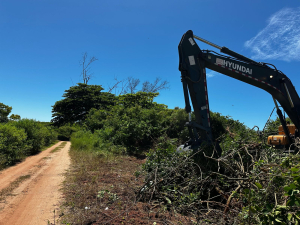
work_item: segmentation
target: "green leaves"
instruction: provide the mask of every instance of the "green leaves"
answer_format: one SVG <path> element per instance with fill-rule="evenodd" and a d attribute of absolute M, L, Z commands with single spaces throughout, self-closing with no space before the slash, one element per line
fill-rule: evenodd
<path fill-rule="evenodd" d="M 59 126 L 69 123 L 76 123 L 74 122 L 81 123 L 86 117 L 86 116 L 92 108 L 99 109 L 103 109 L 107 110 L 113 105 L 115 104 L 115 95 L 105 92 L 100 91 L 104 90 L 101 85 L 90 85 L 79 83 L 78 82 L 77 86 L 73 86 L 69 89 L 64 91 L 66 92 L 63 95 L 64 99 L 56 102 L 55 103 L 52 109 L 52 115 L 53 119 L 51 121 L 54 125 Z"/>
<path fill-rule="evenodd" d="M 300 168 L 294 167 L 293 166 L 290 170 L 293 172 L 298 172 L 300 169 Z"/>
<path fill-rule="evenodd" d="M 0 124 L 0 168 L 2 167 L 11 165 L 18 161 L 22 160 L 26 156 L 39 152 L 44 145 L 48 145 L 58 138 L 56 132 L 49 127 L 47 127 L 39 122 L 32 120 L 27 119 L 23 119 L 16 122 L 9 122 L 4 124 Z"/>
<path fill-rule="evenodd" d="M 257 182 L 255 182 L 255 185 L 260 189 L 262 189 L 263 188 L 261 184 Z"/>
<path fill-rule="evenodd" d="M 9 106 L 2 103 L 0 103 L 0 123 L 7 122 L 8 120 L 8 116 L 10 113 L 12 109 L 13 108 Z"/>

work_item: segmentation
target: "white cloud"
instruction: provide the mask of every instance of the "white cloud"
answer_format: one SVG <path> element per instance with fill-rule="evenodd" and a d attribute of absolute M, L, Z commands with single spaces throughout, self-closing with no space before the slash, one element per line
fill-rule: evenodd
<path fill-rule="evenodd" d="M 210 78 L 215 76 L 219 73 L 217 72 L 211 71 L 206 74 L 207 78 Z"/>
<path fill-rule="evenodd" d="M 254 54 L 252 58 L 257 60 L 263 59 L 277 59 L 286 61 L 290 61 L 295 60 L 300 61 L 300 7 L 296 8 L 285 8 L 277 12 L 270 17 L 267 22 L 268 22 L 267 26 L 256 35 L 256 36 L 245 42 L 245 46 L 250 49 Z"/>

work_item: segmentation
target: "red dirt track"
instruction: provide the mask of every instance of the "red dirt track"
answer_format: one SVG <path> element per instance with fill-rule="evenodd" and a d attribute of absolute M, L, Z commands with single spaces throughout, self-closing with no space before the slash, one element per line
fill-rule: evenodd
<path fill-rule="evenodd" d="M 54 224 L 54 210 L 56 211 L 55 220 L 59 219 L 58 218 L 57 212 L 59 208 L 59 202 L 62 194 L 59 190 L 64 179 L 63 173 L 69 168 L 70 160 L 68 153 L 70 146 L 69 142 L 60 150 L 51 154 L 51 151 L 58 146 L 63 142 L 60 142 L 37 155 L 29 157 L 23 162 L 0 172 L 0 191 L 8 187 L 10 183 L 22 176 L 30 175 L 30 178 L 23 181 L 17 188 L 13 190 L 12 194 L 6 197 L 4 201 L 0 202 L 0 225 L 33 225 Z"/>

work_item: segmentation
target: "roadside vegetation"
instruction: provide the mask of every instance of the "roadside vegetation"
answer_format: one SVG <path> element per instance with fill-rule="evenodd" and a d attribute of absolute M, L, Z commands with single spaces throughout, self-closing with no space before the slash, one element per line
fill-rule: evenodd
<path fill-rule="evenodd" d="M 60 223 L 65 224 L 234 224 L 300 224 L 300 156 L 273 149 L 265 142 L 268 134 L 277 134 L 279 120 L 269 121 L 263 129 L 249 128 L 240 122 L 216 112 L 210 112 L 213 135 L 217 140 L 223 151 L 218 159 L 206 154 L 206 145 L 192 152 L 180 152 L 176 150 L 178 146 L 189 140 L 189 131 L 184 125 L 189 117 L 183 108 L 168 109 L 166 105 L 157 103 L 153 100 L 159 94 L 153 92 L 156 86 L 146 82 L 144 91 L 135 92 L 138 81 L 130 77 L 128 81 L 130 85 L 118 95 L 107 92 L 99 85 L 78 84 L 65 91 L 63 99 L 55 103 L 52 109 L 53 117 L 51 124 L 28 119 L 23 119 L 18 115 L 10 115 L 12 108 L 0 103 L 0 169 L 10 166 L 30 155 L 36 154 L 57 140 L 72 141 L 70 154 L 72 162 L 71 168 L 67 172 L 63 190 L 65 198 L 60 213 Z M 294 148 L 299 150 L 299 140 L 296 141 Z M 62 147 L 52 150 L 57 151 Z"/>
<path fill-rule="evenodd" d="M 8 116 L 13 108 L 0 103 L 0 121 L 1 119 L 0 128 L 0 170 L 21 161 L 28 156 L 36 154 L 42 150 L 45 146 L 49 146 L 54 143 L 57 139 L 57 133 L 53 127 L 51 127 L 49 123 L 44 123 L 40 122 L 30 119 L 21 119 L 19 115 L 12 114 L 9 118 Z"/>
<path fill-rule="evenodd" d="M 204 154 L 205 146 L 192 153 L 175 151 L 177 147 L 188 140 L 188 130 L 184 125 L 189 117 L 182 108 L 168 109 L 165 105 L 154 102 L 157 93 L 138 92 L 133 94 L 125 94 L 111 97 L 104 106 L 98 105 L 84 112 L 84 117 L 77 121 L 68 121 L 61 126 L 73 127 L 70 137 L 72 145 L 70 152 L 72 163 L 64 188 L 65 200 L 62 208 L 61 219 L 62 224 L 221 224 L 299 224 L 300 220 L 300 172 L 299 155 L 286 154 L 281 150 L 275 150 L 266 144 L 266 136 L 277 133 L 278 121 L 269 121 L 263 131 L 256 128 L 250 129 L 243 124 L 227 116 L 211 112 L 211 119 L 213 133 L 223 150 L 221 158 L 216 159 Z M 201 164 L 198 160 L 204 158 L 208 161 Z M 67 96 L 63 101 L 71 101 Z M 105 99 L 107 94 L 100 95 Z"/>

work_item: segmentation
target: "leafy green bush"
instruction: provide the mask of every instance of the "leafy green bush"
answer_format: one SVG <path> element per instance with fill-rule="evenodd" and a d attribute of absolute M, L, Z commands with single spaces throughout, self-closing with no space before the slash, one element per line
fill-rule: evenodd
<path fill-rule="evenodd" d="M 27 136 L 24 130 L 25 129 L 19 129 L 11 124 L 12 123 L 8 123 L 4 124 L 0 124 L 0 168 L 2 167 L 11 165 L 18 161 L 20 161 L 26 155 L 28 147 L 26 143 Z"/>
<path fill-rule="evenodd" d="M 102 136 L 116 145 L 122 145 L 128 148 L 128 151 L 133 153 L 140 147 L 150 146 L 153 144 L 153 140 L 160 136 L 167 131 L 169 121 L 168 120 L 171 114 L 171 111 L 166 109 L 159 109 L 155 108 L 149 109 L 143 108 L 138 105 L 128 108 L 122 107 L 124 106 L 116 105 L 109 112 L 101 111 L 92 111 L 87 120 L 87 125 L 90 129 L 94 130 L 97 128 L 103 129 L 107 131 L 109 130 L 109 135 Z M 92 123 L 93 120 L 96 123 Z"/>
<path fill-rule="evenodd" d="M 98 110 L 94 108 L 90 110 L 88 115 L 85 121 L 85 125 L 87 128 L 89 130 L 93 132 L 96 130 L 102 129 L 104 125 L 104 123 L 106 119 L 109 112 L 106 110 Z"/>
<path fill-rule="evenodd" d="M 79 130 L 71 135 L 71 141 L 72 149 L 78 150 L 81 151 L 89 151 L 93 150 L 94 144 L 93 136 L 92 132 L 83 130 Z"/>
<path fill-rule="evenodd" d="M 50 143 L 52 139 L 52 142 L 56 135 L 54 131 L 53 133 L 50 128 L 46 128 L 45 126 L 38 122 L 34 120 L 30 119 L 22 119 L 14 123 L 14 124 L 17 128 L 24 129 L 27 136 L 26 143 L 29 147 L 30 147 L 27 155 L 30 155 L 38 153 L 42 148 L 43 146 L 51 144 Z"/>
<path fill-rule="evenodd" d="M 165 135 L 170 138 L 174 138 L 178 139 L 178 143 L 183 143 L 188 140 L 189 136 L 187 127 L 184 126 L 188 119 L 188 115 L 184 109 L 169 109 L 164 105 L 153 102 L 153 99 L 156 95 L 152 93 L 139 93 L 135 94 L 129 94 L 118 97 L 117 104 L 108 110 L 101 110 L 91 109 L 85 121 L 85 127 L 93 132 L 100 129 L 110 130 L 109 136 L 106 135 L 104 140 L 109 140 L 116 145 L 123 145 L 127 148 L 129 152 L 133 153 L 143 148 L 150 148 L 156 140 L 156 139 Z M 231 143 L 232 138 L 244 138 L 250 131 L 245 125 L 226 116 L 222 116 L 221 114 L 211 112 L 211 119 L 213 136 L 218 138 L 222 145 Z M 195 116 L 192 112 L 192 120 Z"/>
<path fill-rule="evenodd" d="M 50 126 L 46 126 L 44 127 L 45 129 L 43 130 L 48 129 L 45 132 L 44 141 L 44 145 L 47 146 L 48 146 L 55 142 L 58 138 L 58 133 Z"/>
<path fill-rule="evenodd" d="M 9 106 L 2 103 L 0 103 L 0 123 L 8 122 L 9 121 L 8 116 L 10 113 L 12 109 L 13 108 Z"/>
<path fill-rule="evenodd" d="M 113 94 L 106 92 L 100 92 L 104 90 L 101 85 L 89 85 L 81 83 L 76 84 L 78 85 L 68 88 L 63 95 L 63 99 L 56 102 L 55 103 L 52 109 L 52 115 L 53 119 L 50 121 L 56 126 L 60 126 L 65 125 L 69 123 L 80 123 L 85 120 L 87 114 L 92 108 L 101 109 L 108 109 L 112 105 L 114 105 L 115 101 L 115 97 Z"/>
<path fill-rule="evenodd" d="M 99 154 L 107 155 L 112 154 L 120 154 L 124 152 L 124 147 L 115 145 L 108 140 L 105 140 L 104 136 L 107 135 L 108 130 L 98 130 L 93 133 L 91 131 L 85 130 L 80 130 L 71 134 L 71 140 L 72 150 L 79 151 L 95 152 Z"/>
<path fill-rule="evenodd" d="M 77 131 L 81 128 L 79 126 L 67 124 L 67 125 L 62 126 L 57 129 L 57 133 L 58 133 L 57 139 L 61 141 L 69 141 L 72 134 L 72 133 Z"/>
<path fill-rule="evenodd" d="M 120 105 L 126 108 L 130 108 L 133 106 L 138 105 L 143 108 L 149 109 L 157 107 L 166 107 L 165 105 L 156 103 L 157 102 L 153 102 L 154 98 L 158 96 L 159 94 L 160 93 L 144 92 L 138 92 L 134 94 L 126 94 L 118 96 L 116 100 L 116 105 Z"/>

